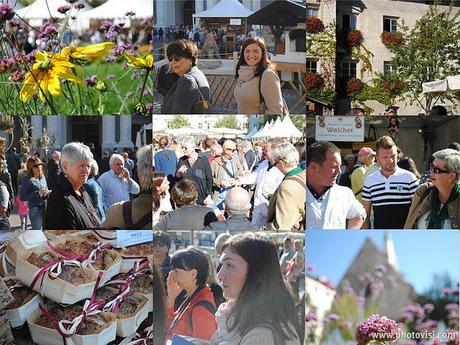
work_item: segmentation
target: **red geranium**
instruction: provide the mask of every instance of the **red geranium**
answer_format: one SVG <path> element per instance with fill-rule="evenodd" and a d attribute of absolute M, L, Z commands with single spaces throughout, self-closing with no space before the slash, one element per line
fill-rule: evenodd
<path fill-rule="evenodd" d="M 402 44 L 404 40 L 403 36 L 401 32 L 386 32 L 386 31 L 381 34 L 381 40 L 384 45 L 389 49 L 396 48 Z"/>
<path fill-rule="evenodd" d="M 346 90 L 347 94 L 349 97 L 353 97 L 357 95 L 362 89 L 364 84 L 363 83 L 360 79 L 354 78 L 352 78 L 346 82 Z"/>
<path fill-rule="evenodd" d="M 363 36 L 360 30 L 350 30 L 347 36 L 347 41 L 350 46 L 353 47 L 359 46 L 363 40 Z"/>
<path fill-rule="evenodd" d="M 317 90 L 321 89 L 324 85 L 324 79 L 320 74 L 307 72 L 305 77 L 305 81 L 304 83 L 307 90 L 311 90 L 315 89 Z"/>
<path fill-rule="evenodd" d="M 319 33 L 323 31 L 325 27 L 324 26 L 323 22 L 317 17 L 312 16 L 308 16 L 306 20 L 307 28 L 307 32 L 313 34 Z"/>

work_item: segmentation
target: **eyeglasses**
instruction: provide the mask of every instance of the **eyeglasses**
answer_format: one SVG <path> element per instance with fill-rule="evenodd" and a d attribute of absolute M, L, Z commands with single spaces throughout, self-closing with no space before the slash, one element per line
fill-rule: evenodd
<path fill-rule="evenodd" d="M 178 62 L 183 58 L 179 56 L 174 55 L 176 56 L 168 56 L 169 63 L 170 62 L 173 60 L 177 62 Z"/>
<path fill-rule="evenodd" d="M 430 171 L 434 173 L 435 174 L 447 173 L 451 173 L 450 171 L 446 170 L 444 170 L 433 165 L 430 166 Z"/>
<path fill-rule="evenodd" d="M 153 245 L 155 247 L 161 247 L 166 246 L 166 243 L 160 242 L 154 242 Z"/>

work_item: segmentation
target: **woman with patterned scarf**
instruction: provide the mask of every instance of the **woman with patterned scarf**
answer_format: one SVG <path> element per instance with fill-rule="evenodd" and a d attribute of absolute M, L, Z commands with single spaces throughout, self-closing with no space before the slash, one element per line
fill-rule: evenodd
<path fill-rule="evenodd" d="M 419 229 L 460 229 L 460 152 L 452 149 L 445 149 L 435 152 L 433 155 L 434 160 L 431 167 L 431 175 L 432 181 L 420 185 L 413 197 L 411 207 L 404 227 L 410 229 L 414 228 Z"/>

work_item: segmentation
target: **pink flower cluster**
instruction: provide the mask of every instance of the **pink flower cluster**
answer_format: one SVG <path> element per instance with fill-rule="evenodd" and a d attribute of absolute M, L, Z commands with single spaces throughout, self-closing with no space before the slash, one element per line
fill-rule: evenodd
<path fill-rule="evenodd" d="M 14 10 L 14 9 L 11 5 L 7 4 L 0 4 L 0 22 L 4 22 L 13 18 L 15 13 Z"/>
<path fill-rule="evenodd" d="M 382 342 L 387 341 L 387 342 L 395 340 L 397 338 L 398 326 L 396 322 L 384 316 L 378 315 L 377 314 L 371 316 L 365 320 L 357 324 L 354 335 L 357 345 L 366 345 L 373 341 Z"/>

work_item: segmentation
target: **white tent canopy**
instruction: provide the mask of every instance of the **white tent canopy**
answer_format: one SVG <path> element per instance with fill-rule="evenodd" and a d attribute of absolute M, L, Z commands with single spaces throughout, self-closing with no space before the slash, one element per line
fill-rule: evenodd
<path fill-rule="evenodd" d="M 235 0 L 221 0 L 213 7 L 207 10 L 194 15 L 195 18 L 245 18 L 252 14 L 253 12 L 242 5 L 239 1 Z"/>
<path fill-rule="evenodd" d="M 270 130 L 273 125 L 273 122 L 266 122 L 263 128 L 254 135 L 253 138 L 260 138 L 267 137 L 267 134 L 269 130 Z"/>
<path fill-rule="evenodd" d="M 86 12 L 81 15 L 82 18 L 95 19 L 128 19 L 125 14 L 129 11 L 133 11 L 135 15 L 129 18 L 145 18 L 153 16 L 153 0 L 109 0 L 98 7 Z"/>
<path fill-rule="evenodd" d="M 52 17 L 61 18 L 67 16 L 57 11 L 59 7 L 66 5 L 71 6 L 71 13 L 73 14 L 78 13 L 74 7 L 64 0 L 37 0 L 33 2 L 33 3 L 26 7 L 16 10 L 16 14 L 20 17 L 24 19 L 45 19 L 50 18 L 50 13 Z M 82 13 L 93 8 L 87 3 L 83 1 L 85 8 L 79 11 Z"/>
<path fill-rule="evenodd" d="M 440 93 L 450 91 L 459 91 L 460 89 L 460 75 L 456 75 L 454 76 L 450 76 L 442 80 L 438 80 L 429 82 L 422 83 L 423 93 Z"/>
<path fill-rule="evenodd" d="M 245 136 L 245 139 L 251 139 L 258 131 L 257 126 L 254 126 L 252 130 Z"/>

